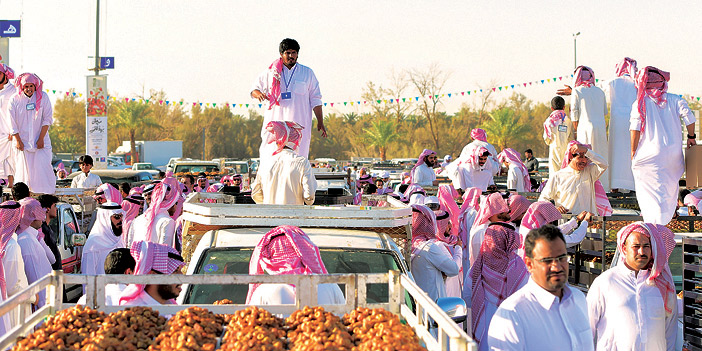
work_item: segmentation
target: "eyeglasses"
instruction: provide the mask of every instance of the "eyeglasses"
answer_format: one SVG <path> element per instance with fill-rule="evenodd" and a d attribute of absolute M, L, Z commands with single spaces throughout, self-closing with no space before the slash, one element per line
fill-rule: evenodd
<path fill-rule="evenodd" d="M 563 255 L 556 257 L 552 257 L 540 259 L 536 259 L 534 260 L 542 263 L 548 266 L 552 265 L 554 262 L 558 262 L 560 264 L 570 263 L 571 257 L 567 254 L 563 254 Z"/>
<path fill-rule="evenodd" d="M 574 153 L 576 154 L 572 154 L 573 159 L 574 158 L 578 157 L 583 158 L 589 158 L 586 155 L 586 153 Z"/>

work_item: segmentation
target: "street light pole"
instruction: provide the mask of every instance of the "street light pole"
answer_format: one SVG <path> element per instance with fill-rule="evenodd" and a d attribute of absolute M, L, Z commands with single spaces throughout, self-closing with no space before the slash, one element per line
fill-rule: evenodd
<path fill-rule="evenodd" d="M 574 44 L 574 69 L 577 68 L 577 36 L 578 36 L 582 33 L 578 32 L 573 34 Z"/>
<path fill-rule="evenodd" d="M 95 76 L 99 75 L 100 66 L 99 49 L 99 26 L 100 20 L 99 22 L 100 8 L 100 0 L 97 0 L 96 13 L 96 36 L 95 57 L 95 64 L 94 68 Z"/>

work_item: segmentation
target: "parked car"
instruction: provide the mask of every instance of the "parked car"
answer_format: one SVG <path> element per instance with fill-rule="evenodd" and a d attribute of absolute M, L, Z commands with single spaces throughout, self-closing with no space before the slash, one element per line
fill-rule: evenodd
<path fill-rule="evenodd" d="M 196 175 L 202 172 L 209 173 L 218 172 L 220 171 L 220 167 L 218 163 L 210 161 L 201 161 L 194 160 L 190 161 L 176 161 L 173 167 L 173 171 L 175 174 L 184 173 L 190 173 Z"/>
<path fill-rule="evenodd" d="M 370 231 L 327 228 L 302 228 L 319 248 L 322 259 L 330 274 L 341 273 L 386 273 L 390 270 L 398 270 L 410 276 L 410 271 L 400 249 L 387 234 Z M 187 274 L 248 274 L 250 258 L 254 248 L 264 234 L 272 228 L 253 227 L 251 228 L 237 228 L 209 231 L 201 238 L 188 267 Z M 245 302 L 249 285 L 193 285 L 184 286 L 179 302 L 187 304 L 209 303 L 226 298 L 237 304 Z M 368 303 L 388 302 L 388 284 L 368 284 Z"/>
<path fill-rule="evenodd" d="M 133 163 L 130 169 L 134 171 L 145 171 L 150 173 L 151 174 L 153 178 L 155 178 L 159 175 L 160 170 L 155 167 L 154 167 L 152 163 Z"/>
<path fill-rule="evenodd" d="M 153 179 L 152 175 L 147 171 L 117 170 L 91 170 L 91 172 L 99 176 L 103 183 L 113 183 L 118 184 L 126 182 L 133 186 L 138 186 L 143 184 L 150 183 Z M 67 181 L 69 186 L 73 178 L 74 178 L 81 172 L 74 172 L 68 176 L 67 180 L 61 181 L 63 182 Z M 57 181 L 57 186 L 60 184 Z"/>

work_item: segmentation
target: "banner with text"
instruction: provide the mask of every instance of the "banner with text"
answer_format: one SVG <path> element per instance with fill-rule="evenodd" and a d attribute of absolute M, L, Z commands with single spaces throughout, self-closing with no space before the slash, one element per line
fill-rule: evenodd
<path fill-rule="evenodd" d="M 107 76 L 87 76 L 87 83 L 86 125 L 86 153 L 92 157 L 94 161 L 94 167 L 97 169 L 103 169 L 107 168 L 108 145 L 107 124 Z"/>

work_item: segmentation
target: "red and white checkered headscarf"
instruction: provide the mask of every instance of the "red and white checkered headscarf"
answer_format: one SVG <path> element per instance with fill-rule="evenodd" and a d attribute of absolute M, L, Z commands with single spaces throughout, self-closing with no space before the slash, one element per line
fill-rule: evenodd
<path fill-rule="evenodd" d="M 636 102 L 641 121 L 641 126 L 640 131 L 643 135 L 646 125 L 646 106 L 645 101 L 647 96 L 648 97 L 661 108 L 665 106 L 667 102 L 667 83 L 670 78 L 670 73 L 651 66 L 648 66 L 639 71 L 636 77 L 636 81 L 637 95 Z"/>
<path fill-rule="evenodd" d="M 269 111 L 275 105 L 279 106 L 281 104 L 279 103 L 281 96 L 281 78 L 283 69 L 283 65 L 282 58 L 279 58 L 272 62 L 268 69 L 272 76 L 272 80 L 268 96 L 269 104 Z"/>
<path fill-rule="evenodd" d="M 137 241 L 131 244 L 130 252 L 136 263 L 134 275 L 144 275 L 148 274 L 152 271 L 168 275 L 172 274 L 180 267 L 184 266 L 184 260 L 177 251 L 169 246 L 161 244 L 145 241 Z M 123 292 L 119 300 L 119 304 L 122 305 L 137 298 L 144 289 L 146 285 L 136 284 L 130 284 Z"/>
<path fill-rule="evenodd" d="M 574 76 L 575 81 L 574 85 L 574 89 L 580 86 L 590 87 L 594 86 L 595 82 L 595 78 L 594 71 L 590 68 L 586 66 L 579 66 L 575 69 Z"/>
<path fill-rule="evenodd" d="M 4 301 L 7 297 L 6 288 L 6 283 L 3 262 L 6 252 L 5 250 L 8 242 L 16 231 L 20 221 L 20 204 L 14 201 L 7 201 L 0 204 L 0 291 Z"/>
<path fill-rule="evenodd" d="M 531 202 L 525 197 L 521 195 L 516 194 L 512 194 L 508 199 L 508 204 L 510 211 L 510 222 L 514 222 L 527 211 L 531 204 Z"/>
<path fill-rule="evenodd" d="M 465 190 L 463 197 L 463 203 L 461 207 L 461 213 L 465 212 L 468 208 L 472 208 L 477 211 L 479 210 L 480 196 L 482 192 L 479 188 L 473 187 Z"/>
<path fill-rule="evenodd" d="M 676 302 L 674 281 L 668 263 L 670 256 L 676 245 L 674 235 L 671 230 L 662 225 L 640 222 L 636 222 L 623 227 L 617 234 L 617 248 L 621 254 L 619 262 L 624 263 L 626 258 L 623 254 L 623 250 L 627 238 L 633 231 L 647 236 L 650 238 L 652 249 L 652 255 L 650 265 L 650 274 L 646 280 L 647 284 L 651 285 L 655 285 L 658 289 L 663 299 L 666 315 L 670 316 L 673 310 L 673 306 Z"/>
<path fill-rule="evenodd" d="M 483 142 L 487 142 L 487 136 L 486 131 L 480 128 L 476 128 L 472 130 L 471 131 L 470 135 L 472 139 L 478 140 Z"/>
<path fill-rule="evenodd" d="M 10 79 L 14 79 L 15 77 L 15 75 L 14 70 L 7 65 L 2 63 L 0 63 L 0 72 L 4 74 L 7 78 L 8 80 Z"/>
<path fill-rule="evenodd" d="M 126 245 L 126 233 L 129 233 L 129 228 L 131 224 L 136 217 L 140 215 L 140 212 L 143 207 L 144 198 L 137 194 L 132 194 L 134 195 L 130 195 L 122 201 L 121 206 L 124 211 L 123 224 L 123 229 L 122 242 L 125 247 Z"/>
<path fill-rule="evenodd" d="M 451 235 L 457 237 L 459 234 L 459 218 L 461 211 L 455 200 L 459 195 L 455 188 L 451 185 L 441 184 L 438 188 L 438 198 L 441 206 L 444 210 L 448 212 L 450 218 L 451 228 Z"/>
<path fill-rule="evenodd" d="M 19 96 L 24 94 L 22 89 L 25 84 L 34 84 L 35 88 L 36 99 L 35 108 L 36 114 L 40 110 L 43 93 L 43 83 L 41 79 L 35 74 L 31 73 L 21 73 L 15 80 L 14 84 L 17 89 L 17 95 Z"/>
<path fill-rule="evenodd" d="M 555 110 L 551 112 L 551 113 L 544 123 L 544 131 L 543 136 L 545 140 L 553 140 L 553 129 L 558 125 L 564 121 L 567 116 L 563 110 Z"/>
<path fill-rule="evenodd" d="M 525 264 L 517 252 L 520 245 L 519 236 L 512 227 L 506 224 L 498 223 L 488 227 L 484 235 L 479 254 L 471 269 L 472 287 L 472 333 L 478 342 L 480 336 L 475 333 L 478 323 L 485 315 L 486 295 L 491 295 L 497 298 L 497 306 L 518 289 L 520 284 L 528 274 Z"/>
<path fill-rule="evenodd" d="M 225 184 L 225 180 L 226 181 L 232 182 L 233 177 L 229 175 L 227 175 L 223 176 L 220 180 L 220 183 L 223 184 Z"/>
<path fill-rule="evenodd" d="M 319 249 L 304 231 L 297 227 L 288 225 L 275 227 L 264 235 L 255 248 L 252 254 L 249 266 L 249 275 L 257 275 L 268 274 L 272 275 L 291 274 L 329 274 L 321 258 Z M 246 301 L 249 303 L 254 292 L 260 284 L 251 284 L 249 290 Z"/>
<path fill-rule="evenodd" d="M 16 232 L 22 232 L 28 228 L 33 221 L 37 220 L 44 221 L 46 217 L 46 211 L 36 199 L 27 197 L 23 199 L 19 202 L 21 206 L 21 213 L 20 222 Z"/>
<path fill-rule="evenodd" d="M 285 121 L 271 121 L 265 126 L 268 133 L 267 144 L 276 143 L 278 149 L 272 154 L 275 155 L 282 151 L 286 147 L 296 151 L 302 138 L 302 131 L 304 127 L 295 122 Z"/>
<path fill-rule="evenodd" d="M 94 198 L 97 200 L 98 198 L 102 198 L 109 202 L 120 204 L 123 200 L 121 193 L 117 188 L 108 183 L 103 183 L 96 189 Z"/>
<path fill-rule="evenodd" d="M 425 205 L 417 204 L 411 204 L 412 212 L 412 257 L 421 246 L 422 246 L 425 241 L 436 239 L 439 231 L 435 213 Z"/>
<path fill-rule="evenodd" d="M 166 212 L 179 201 L 182 202 L 183 198 L 181 188 L 177 181 L 172 177 L 170 178 L 166 178 L 160 183 L 156 184 L 152 193 L 150 205 L 144 214 L 146 219 L 147 233 L 146 240 L 151 242 L 153 234 L 153 224 L 157 215 L 162 212 Z"/>
<path fill-rule="evenodd" d="M 617 77 L 621 77 L 627 74 L 632 80 L 636 77 L 637 69 L 637 61 L 626 56 L 621 62 L 616 65 L 615 73 Z"/>
<path fill-rule="evenodd" d="M 558 220 L 562 218 L 562 214 L 556 209 L 555 205 L 548 201 L 538 201 L 531 204 L 524 215 L 521 225 L 522 226 L 529 230 L 537 229 L 551 222 Z"/>
<path fill-rule="evenodd" d="M 477 227 L 489 222 L 491 217 L 498 214 L 503 213 L 509 213 L 509 208 L 507 202 L 503 199 L 501 193 L 491 193 L 487 198 L 484 205 L 479 209 L 477 217 L 473 225 L 473 228 Z"/>
<path fill-rule="evenodd" d="M 500 163 L 506 163 L 514 164 L 517 168 L 519 168 L 522 174 L 525 190 L 530 193 L 531 189 L 531 183 L 529 173 L 527 168 L 521 160 L 520 155 L 517 151 L 511 148 L 506 148 L 496 156 Z"/>
<path fill-rule="evenodd" d="M 436 152 L 433 151 L 429 149 L 424 149 L 420 155 L 419 154 L 418 160 L 409 173 L 410 173 L 410 183 L 414 183 L 413 175 L 416 168 L 425 163 L 426 158 L 431 155 L 436 155 Z M 431 168 L 435 168 L 439 166 L 438 163 Z"/>
<path fill-rule="evenodd" d="M 596 204 L 598 215 L 603 216 L 608 216 L 612 214 L 613 210 L 609 201 L 607 197 L 606 192 L 599 180 L 597 180 L 594 185 L 594 189 L 596 198 Z M 579 143 L 578 141 L 572 139 L 567 146 L 566 149 L 561 166 L 561 169 L 568 167 L 570 163 L 573 158 L 573 156 L 570 150 L 573 145 L 582 145 L 591 150 L 591 145 Z"/>

